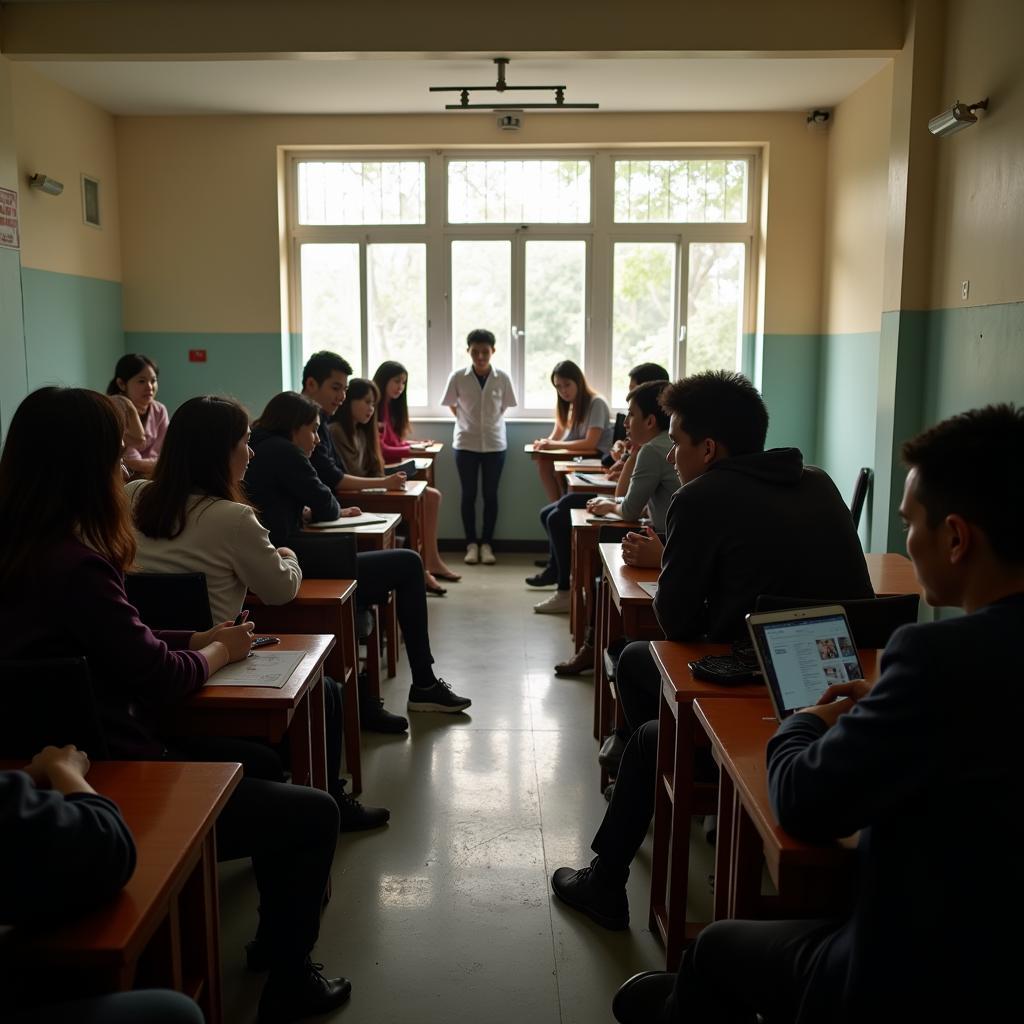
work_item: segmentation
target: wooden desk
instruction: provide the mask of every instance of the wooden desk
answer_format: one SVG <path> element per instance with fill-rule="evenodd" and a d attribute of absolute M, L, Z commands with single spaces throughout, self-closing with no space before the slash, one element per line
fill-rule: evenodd
<path fill-rule="evenodd" d="M 73 921 L 35 931 L 15 929 L 0 938 L 0 952 L 6 964 L 29 976 L 38 969 L 48 997 L 73 998 L 159 986 L 182 992 L 197 1001 L 209 1024 L 222 1021 L 217 866 L 214 823 L 243 775 L 239 763 L 110 762 L 94 762 L 87 778 L 96 790 L 117 803 L 135 839 L 139 861 L 131 879 L 110 905 Z"/>
<path fill-rule="evenodd" d="M 609 644 L 623 637 L 633 640 L 655 640 L 663 636 L 653 611 L 653 598 L 638 584 L 657 582 L 660 570 L 628 567 L 622 560 L 621 543 L 606 543 L 597 545 L 602 569 L 598 598 L 595 650 L 594 734 L 599 743 L 616 726 L 623 724 L 614 683 L 608 676 L 605 652 Z M 607 769 L 601 768 L 601 789 L 608 783 Z"/>
<path fill-rule="evenodd" d="M 896 553 L 867 553 L 865 557 L 873 589 L 878 597 L 917 594 L 923 599 L 923 591 L 914 571 L 912 562 L 906 556 Z"/>
<path fill-rule="evenodd" d="M 401 513 L 374 512 L 386 522 L 354 527 L 323 528 L 305 531 L 319 534 L 350 533 L 356 535 L 358 552 L 394 549 L 396 529 L 402 518 Z M 361 509 L 361 503 L 357 503 Z"/>
<path fill-rule="evenodd" d="M 852 846 L 838 843 L 813 844 L 794 839 L 778 825 L 770 804 L 767 781 L 766 748 L 778 725 L 770 700 L 764 697 L 755 699 L 701 698 L 693 703 L 694 714 L 711 743 L 713 756 L 720 769 L 716 847 L 714 919 L 742 919 L 829 916 L 841 912 L 849 903 L 855 876 L 856 857 Z M 761 895 L 762 867 L 765 863 L 777 894 L 770 897 Z M 866 659 L 875 652 L 860 652 Z"/>
<path fill-rule="evenodd" d="M 592 493 L 604 496 L 614 496 L 617 481 L 607 480 L 595 483 L 581 478 L 578 472 L 566 473 L 567 488 L 569 493 Z"/>
<path fill-rule="evenodd" d="M 580 451 L 568 450 L 564 448 L 553 448 L 535 449 L 533 443 L 526 443 L 523 450 L 535 461 L 570 461 L 579 456 L 586 459 L 595 459 L 599 461 L 599 453 L 596 449 Z M 579 464 L 575 464 L 577 468 L 581 468 Z"/>
<path fill-rule="evenodd" d="M 595 473 L 604 473 L 605 469 L 600 459 L 565 460 L 556 460 L 553 467 L 555 476 L 578 472 Z"/>
<path fill-rule="evenodd" d="M 402 515 L 408 526 L 408 545 L 414 551 L 423 557 L 424 514 L 423 493 L 428 485 L 425 480 L 413 480 L 406 483 L 404 490 L 396 490 L 383 493 L 368 493 L 364 491 L 351 491 L 353 503 L 365 512 L 376 513 L 396 513 Z"/>
<path fill-rule="evenodd" d="M 585 509 L 571 509 L 571 560 L 570 583 L 571 602 L 570 611 L 570 628 L 576 649 L 581 646 L 585 637 L 589 618 L 587 609 L 594 600 L 593 583 L 599 572 L 597 548 L 600 531 L 603 526 L 609 526 L 640 529 L 637 523 L 595 518 Z"/>
<path fill-rule="evenodd" d="M 430 487 L 435 486 L 434 479 L 434 463 L 444 448 L 444 444 L 437 442 L 418 448 L 418 442 L 410 441 L 412 448 L 410 458 L 430 459 L 431 465 L 423 471 L 423 478 Z M 421 479 L 419 472 L 415 479 Z"/>
<path fill-rule="evenodd" d="M 293 782 L 327 790 L 323 680 L 325 661 L 336 643 L 334 634 L 318 635 L 285 634 L 282 630 L 281 643 L 272 650 L 303 652 L 303 659 L 282 688 L 218 686 L 215 678 L 164 716 L 169 728 L 181 734 L 244 737 L 256 737 L 276 745 L 287 736 L 289 740 L 290 766 Z M 346 745 L 348 740 L 349 725 L 346 714 Z"/>

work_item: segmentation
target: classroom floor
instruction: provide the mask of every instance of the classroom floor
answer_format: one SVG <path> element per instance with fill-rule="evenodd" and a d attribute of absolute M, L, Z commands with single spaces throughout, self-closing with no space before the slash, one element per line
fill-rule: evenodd
<path fill-rule="evenodd" d="M 363 733 L 364 802 L 391 808 L 390 826 L 373 832 L 341 836 L 333 867 L 333 897 L 324 915 L 314 958 L 353 981 L 352 1001 L 328 1019 L 353 1024 L 513 1024 L 593 1024 L 611 1020 L 610 1001 L 619 984 L 635 971 L 663 967 L 663 947 L 647 928 L 651 836 L 637 857 L 629 882 L 630 930 L 610 933 L 558 902 L 550 893 L 549 876 L 560 865 L 583 866 L 593 856 L 588 846 L 607 806 L 598 788 L 597 746 L 591 734 L 593 676 L 559 680 L 550 666 L 571 653 L 567 617 L 534 615 L 531 605 L 545 596 L 524 586 L 535 555 L 501 555 L 498 566 L 465 566 L 452 557 L 464 581 L 448 585 L 448 597 L 428 600 L 436 672 L 474 702 L 468 716 L 413 714 L 410 735 L 396 738 Z M 222 945 L 225 1019 L 229 1023 L 253 1021 L 262 978 L 243 971 L 243 946 L 254 933 L 256 894 L 247 862 L 233 862 L 221 868 Z M 691 878 L 691 916 L 708 919 L 713 851 L 695 830 Z M 410 678 L 404 651 L 397 678 L 385 684 L 386 706 L 403 713 Z"/>

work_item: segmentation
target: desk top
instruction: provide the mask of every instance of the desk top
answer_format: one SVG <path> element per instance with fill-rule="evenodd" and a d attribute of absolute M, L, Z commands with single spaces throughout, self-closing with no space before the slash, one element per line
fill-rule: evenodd
<path fill-rule="evenodd" d="M 613 592 L 613 598 L 617 606 L 632 604 L 640 605 L 653 603 L 653 597 L 640 587 L 639 583 L 656 583 L 660 574 L 660 568 L 638 568 L 627 566 L 623 561 L 621 543 L 603 543 L 598 545 L 600 557 Z M 600 525 L 610 525 L 599 520 Z"/>
<path fill-rule="evenodd" d="M 428 445 L 422 445 L 414 440 L 408 442 L 411 448 L 410 458 L 420 456 L 433 459 L 443 450 L 444 444 L 440 442 L 434 442 Z"/>
<path fill-rule="evenodd" d="M 186 711 L 211 711 L 221 709 L 259 708 L 264 709 L 296 707 L 306 692 L 311 680 L 322 667 L 325 659 L 336 643 L 335 637 L 328 634 L 282 634 L 279 644 L 266 648 L 272 652 L 303 652 L 304 657 L 282 688 L 237 686 L 217 686 L 215 674 L 206 685 L 188 696 L 181 706 Z M 319 583 L 332 583 L 335 581 L 309 581 Z"/>
<path fill-rule="evenodd" d="M 555 460 L 553 469 L 556 475 L 579 472 L 592 473 L 604 473 L 604 467 L 599 459 L 582 459 L 578 461 L 574 459 L 572 460 Z"/>
<path fill-rule="evenodd" d="M 570 449 L 560 448 L 553 448 L 535 449 L 533 443 L 526 443 L 523 451 L 536 459 L 546 459 L 562 461 L 571 459 L 577 455 L 587 458 L 597 458 L 600 453 L 596 450 L 574 451 Z M 578 463 L 576 468 L 580 468 Z"/>
<path fill-rule="evenodd" d="M 303 579 L 296 596 L 289 604 L 307 605 L 320 605 L 342 603 L 354 595 L 357 585 L 355 580 Z M 248 592 L 245 601 L 245 605 L 257 607 L 263 606 L 263 602 L 253 592 Z M 330 531 L 316 531 L 320 533 Z"/>
<path fill-rule="evenodd" d="M 402 519 L 401 513 L 394 513 L 382 511 L 373 511 L 373 515 L 387 521 L 354 527 L 319 528 L 315 530 L 303 531 L 319 534 L 342 533 L 361 535 L 373 535 L 386 534 L 395 529 Z"/>
<path fill-rule="evenodd" d="M 610 480 L 604 480 L 597 482 L 584 479 L 576 472 L 571 472 L 566 474 L 566 478 L 567 486 L 572 487 L 585 488 L 602 495 L 614 494 L 616 487 L 616 481 Z"/>
<path fill-rule="evenodd" d="M 765 844 L 784 852 L 791 866 L 831 864 L 854 856 L 853 850 L 840 848 L 836 843 L 812 844 L 795 839 L 780 827 L 771 808 L 767 787 L 766 746 L 778 726 L 769 699 L 763 698 L 727 700 L 703 698 L 694 703 L 694 711 L 710 740 L 717 759 L 730 776 L 752 821 Z"/>
<path fill-rule="evenodd" d="M 622 527 L 640 529 L 640 524 L 634 521 L 617 519 L 601 518 L 595 517 L 584 508 L 574 508 L 570 510 L 571 516 L 571 527 L 598 530 L 604 526 Z"/>
<path fill-rule="evenodd" d="M 134 837 L 139 857 L 135 874 L 110 905 L 71 922 L 48 928 L 36 935 L 13 932 L 4 950 L 31 951 L 34 961 L 41 955 L 54 964 L 71 960 L 82 966 L 124 965 L 138 955 L 158 923 L 181 872 L 197 849 L 242 777 L 242 767 L 236 763 L 94 762 L 87 780 L 100 793 L 116 802 Z"/>
<path fill-rule="evenodd" d="M 366 489 L 350 492 L 356 499 L 354 503 L 358 505 L 369 499 L 380 500 L 391 498 L 415 499 L 421 496 L 428 485 L 425 480 L 407 480 L 403 490 L 388 490 L 384 493 L 367 493 Z"/>
<path fill-rule="evenodd" d="M 917 594 L 923 598 L 923 591 L 914 571 L 912 562 L 906 556 L 896 553 L 867 553 L 865 557 L 873 589 L 878 597 L 912 594 Z"/>

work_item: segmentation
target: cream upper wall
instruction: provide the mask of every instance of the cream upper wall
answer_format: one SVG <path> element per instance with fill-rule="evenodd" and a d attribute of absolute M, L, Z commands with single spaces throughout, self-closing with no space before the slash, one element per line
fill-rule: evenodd
<path fill-rule="evenodd" d="M 1021 42 L 1024 38 L 1024 4 L 1019 0 L 972 0 L 972 4 L 950 4 L 946 37 L 947 50 L 943 79 L 943 98 L 935 112 L 957 99 L 968 104 L 990 96 L 990 111 L 980 115 L 979 123 L 953 136 L 934 140 L 938 151 L 938 180 L 935 206 L 931 290 L 931 308 L 983 305 L 1024 300 L 1024 74 L 1021 69 Z M 970 280 L 969 300 L 961 301 L 961 281 Z"/>
<path fill-rule="evenodd" d="M 843 333 L 879 331 L 881 322 L 887 205 L 888 167 L 893 70 L 891 64 L 835 108 L 829 143 L 826 202 L 822 326 L 823 333 Z"/>
<path fill-rule="evenodd" d="M 25 267 L 115 281 L 121 280 L 118 177 L 113 116 L 56 84 L 23 64 L 12 63 L 14 117 L 22 227 L 22 263 Z M 84 224 L 80 177 L 84 173 L 100 181 L 101 229 Z M 64 192 L 59 196 L 48 195 L 27 187 L 28 176 L 39 171 L 64 183 Z"/>
<path fill-rule="evenodd" d="M 116 127 L 121 196 L 125 329 L 131 331 L 277 331 L 281 327 L 278 194 L 278 147 L 326 146 L 439 148 L 507 144 L 508 137 L 496 129 L 494 115 L 482 116 L 117 118 Z M 766 146 L 770 177 L 764 319 L 765 332 L 816 333 L 819 328 L 827 139 L 807 132 L 802 112 L 764 114 L 530 115 L 515 142 L 522 147 L 573 145 L 588 147 L 734 143 Z"/>

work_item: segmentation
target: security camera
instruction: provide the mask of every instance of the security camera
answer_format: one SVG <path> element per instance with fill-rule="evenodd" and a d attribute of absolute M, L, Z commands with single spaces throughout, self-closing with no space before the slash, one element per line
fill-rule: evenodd
<path fill-rule="evenodd" d="M 30 187 L 40 190 L 47 194 L 54 195 L 60 195 L 63 191 L 65 186 L 61 182 L 44 174 L 37 173 L 29 176 L 29 183 Z"/>

